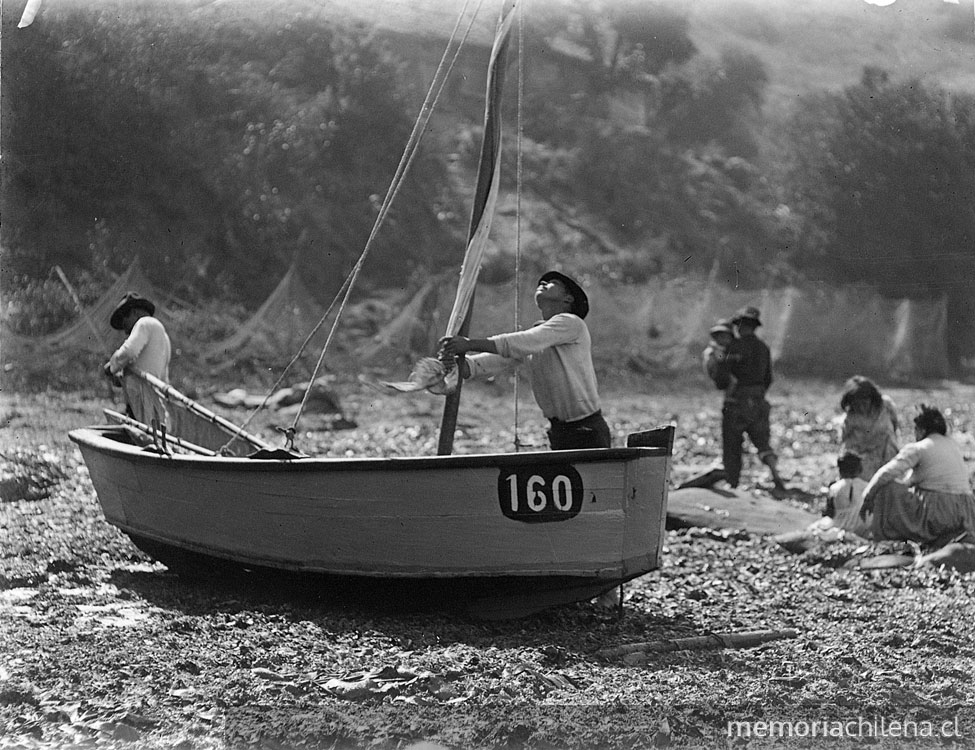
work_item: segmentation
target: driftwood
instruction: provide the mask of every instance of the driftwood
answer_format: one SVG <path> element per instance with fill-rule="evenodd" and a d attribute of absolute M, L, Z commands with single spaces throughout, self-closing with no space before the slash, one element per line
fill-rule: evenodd
<path fill-rule="evenodd" d="M 636 643 L 598 650 L 597 655 L 604 657 L 612 657 L 641 652 L 668 652 L 682 650 L 702 650 L 726 648 L 749 648 L 777 640 L 797 637 L 799 633 L 793 629 L 772 631 L 759 631 L 740 633 L 717 633 L 705 636 L 661 640 Z"/>

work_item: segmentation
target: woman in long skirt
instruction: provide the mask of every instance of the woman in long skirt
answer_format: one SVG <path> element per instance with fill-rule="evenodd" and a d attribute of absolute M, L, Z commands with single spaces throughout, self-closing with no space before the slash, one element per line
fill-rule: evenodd
<path fill-rule="evenodd" d="M 877 539 L 913 541 L 925 546 L 939 547 L 951 542 L 975 542 L 975 501 L 961 447 L 947 435 L 947 423 L 939 410 L 922 404 L 918 415 L 914 420 L 916 441 L 904 446 L 893 459 L 876 471 L 864 490 L 861 517 L 873 511 L 873 537 Z M 909 485 L 909 491 L 892 493 L 895 483 Z"/>

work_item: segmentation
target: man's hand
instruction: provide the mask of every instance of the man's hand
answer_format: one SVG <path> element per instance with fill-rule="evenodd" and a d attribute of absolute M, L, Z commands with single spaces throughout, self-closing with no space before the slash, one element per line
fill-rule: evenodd
<path fill-rule="evenodd" d="M 110 363 L 105 363 L 103 366 L 103 373 L 115 387 L 121 387 L 122 383 L 121 378 L 114 374 L 111 370 Z"/>
<path fill-rule="evenodd" d="M 438 357 L 443 361 L 454 359 L 458 367 L 460 379 L 466 379 L 470 378 L 471 374 L 470 366 L 463 355 L 472 350 L 471 344 L 470 340 L 462 336 L 442 337 L 439 342 L 440 348 Z"/>
<path fill-rule="evenodd" d="M 442 337 L 439 342 L 441 352 L 446 355 L 452 357 L 462 356 L 471 350 L 470 340 L 462 336 L 454 336 L 450 337 Z"/>

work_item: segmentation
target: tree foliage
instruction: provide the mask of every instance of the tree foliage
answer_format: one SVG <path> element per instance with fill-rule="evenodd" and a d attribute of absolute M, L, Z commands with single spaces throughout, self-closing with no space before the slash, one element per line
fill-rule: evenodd
<path fill-rule="evenodd" d="M 137 253 L 152 277 L 167 280 L 167 288 L 189 294 L 210 291 L 244 297 L 265 295 L 290 262 L 298 262 L 309 284 L 333 293 L 363 248 L 410 131 L 412 119 L 396 86 L 395 62 L 361 31 L 336 29 L 318 12 L 294 13 L 284 19 L 223 17 L 205 7 L 186 10 L 195 17 L 179 24 L 162 5 L 133 3 L 111 11 L 72 7 L 46 9 L 44 23 L 6 34 L 3 67 L 5 156 L 9 159 L 5 198 L 11 208 L 3 227 L 9 275 L 45 276 L 56 261 L 75 271 L 100 267 L 118 272 Z M 421 153 L 391 219 L 392 228 L 376 239 L 374 266 L 394 280 L 431 261 L 420 249 L 441 247 L 447 229 L 436 218 L 442 171 L 440 162 Z"/>
<path fill-rule="evenodd" d="M 806 268 L 819 276 L 844 282 L 866 282 L 895 297 L 947 294 L 954 341 L 966 333 L 973 322 L 969 300 L 975 260 L 975 97 L 955 94 L 917 80 L 894 82 L 886 71 L 867 67 L 860 82 L 841 93 L 808 99 L 797 109 L 790 127 L 792 156 L 787 198 L 798 211 L 801 225 L 812 230 L 804 248 Z"/>
<path fill-rule="evenodd" d="M 704 143 L 717 143 L 731 156 L 754 158 L 758 152 L 758 128 L 768 75 L 760 59 L 737 49 L 726 49 L 718 60 L 704 59 L 689 71 L 681 70 L 662 78 L 658 117 L 670 140 L 677 147 L 690 147 Z"/>
<path fill-rule="evenodd" d="M 861 82 L 838 95 L 818 97 L 796 111 L 791 133 L 803 135 L 794 142 L 790 189 L 808 221 L 822 227 L 816 245 L 808 248 L 822 273 L 831 273 L 846 280 L 871 282 L 890 293 L 914 295 L 941 292 L 958 278 L 970 277 L 975 264 L 972 242 L 975 232 L 975 98 L 953 94 L 916 80 L 894 83 L 884 71 L 867 68 Z M 927 272 L 921 279 L 911 269 L 925 263 Z"/>
<path fill-rule="evenodd" d="M 336 289 L 365 244 L 413 123 L 398 63 L 379 39 L 363 30 L 337 27 L 316 8 L 224 15 L 205 4 L 189 8 L 180 24 L 159 2 L 133 2 L 111 9 L 66 4 L 46 8 L 43 22 L 21 30 L 10 12 L 5 16 L 4 90 L 4 285 L 9 291 L 48 278 L 55 263 L 94 287 L 139 254 L 152 278 L 191 298 L 261 299 L 292 261 L 323 298 Z M 587 3 L 568 0 L 555 10 L 541 9 L 529 24 L 526 47 L 531 68 L 523 106 L 525 181 L 545 201 L 564 203 L 627 248 L 618 277 L 635 281 L 659 268 L 661 253 L 685 267 L 714 270 L 742 285 L 758 285 L 798 273 L 876 284 L 889 293 L 935 293 L 971 276 L 975 170 L 972 100 L 917 81 L 895 82 L 882 70 L 867 70 L 862 81 L 839 94 L 822 93 L 800 99 L 791 120 L 775 134 L 760 119 L 769 77 L 760 58 L 728 48 L 716 59 L 699 54 L 690 36 L 688 18 L 672 6 L 642 2 Z M 365 267 L 375 284 L 398 283 L 414 271 L 441 267 L 466 232 L 464 201 L 453 191 L 449 157 L 422 150 Z M 477 135 L 475 118 L 457 109 L 456 132 Z M 920 262 L 932 271 L 922 280 L 910 270 Z"/>
<path fill-rule="evenodd" d="M 533 144 L 530 159 L 534 190 L 556 194 L 596 215 L 620 241 L 644 248 L 644 263 L 635 262 L 631 254 L 621 258 L 621 279 L 637 280 L 661 267 L 660 252 L 707 270 L 716 262 L 751 285 L 769 281 L 770 261 L 782 232 L 781 221 L 770 206 L 771 196 L 757 168 L 757 129 L 768 75 L 758 57 L 729 48 L 716 60 L 696 55 L 686 16 L 653 3 L 617 3 L 609 7 L 575 2 L 569 12 L 549 19 L 549 26 L 535 29 L 531 44 L 559 55 L 560 75 L 527 101 L 525 131 Z M 613 114 L 622 105 L 631 111 L 625 116 Z"/>

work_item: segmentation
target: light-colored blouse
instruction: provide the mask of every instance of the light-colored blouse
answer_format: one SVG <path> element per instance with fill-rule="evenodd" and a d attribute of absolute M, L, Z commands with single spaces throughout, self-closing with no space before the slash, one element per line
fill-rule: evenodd
<path fill-rule="evenodd" d="M 869 497 L 880 485 L 899 480 L 919 489 L 952 494 L 971 494 L 969 475 L 961 448 L 952 438 L 933 432 L 924 438 L 903 447 L 894 458 L 879 469 L 870 480 L 864 492 L 864 497 Z"/>

